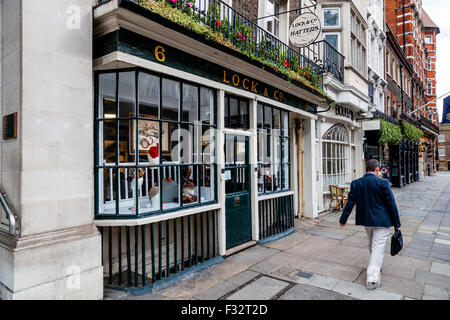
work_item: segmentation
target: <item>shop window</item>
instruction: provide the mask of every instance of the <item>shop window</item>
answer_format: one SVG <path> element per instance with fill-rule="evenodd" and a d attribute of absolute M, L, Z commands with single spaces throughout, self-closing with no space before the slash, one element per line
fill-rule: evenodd
<path fill-rule="evenodd" d="M 227 95 L 226 94 L 224 103 L 225 107 L 225 127 L 233 129 L 249 129 L 249 100 L 233 96 Z"/>
<path fill-rule="evenodd" d="M 273 35 L 278 38 L 280 35 L 280 18 L 278 14 L 279 14 L 280 10 L 280 5 L 278 1 L 274 0 L 267 0 L 265 8 L 266 8 L 265 16 L 270 18 L 266 18 L 266 30 Z"/>
<path fill-rule="evenodd" d="M 329 185 L 343 185 L 347 183 L 349 171 L 348 168 L 349 147 L 347 130 L 345 126 L 341 124 L 337 124 L 328 130 L 322 138 L 323 178 L 323 192 L 329 191 Z"/>
<path fill-rule="evenodd" d="M 290 156 L 289 145 L 290 140 L 289 133 L 289 113 L 263 104 L 258 104 L 257 109 L 258 151 L 258 192 L 261 194 L 290 190 Z"/>
<path fill-rule="evenodd" d="M 215 202 L 216 167 L 215 160 L 215 90 L 187 82 L 141 71 L 98 73 L 96 81 L 97 110 L 96 125 L 97 144 L 96 151 L 96 216 L 107 215 L 124 216 L 134 215 L 139 216 L 173 210 L 191 206 Z"/>

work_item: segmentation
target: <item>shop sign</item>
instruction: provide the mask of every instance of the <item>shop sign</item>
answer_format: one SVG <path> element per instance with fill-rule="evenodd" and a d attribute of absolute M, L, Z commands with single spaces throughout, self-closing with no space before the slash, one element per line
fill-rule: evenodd
<path fill-rule="evenodd" d="M 350 119 L 353 120 L 353 111 L 346 107 L 340 105 L 336 105 L 335 108 L 335 113 L 336 115 L 345 117 Z"/>
<path fill-rule="evenodd" d="M 311 113 L 317 112 L 317 105 L 312 104 L 300 98 L 268 84 L 249 77 L 241 73 L 230 70 L 211 62 L 166 45 L 124 29 L 120 29 L 97 40 L 95 51 L 95 57 L 100 57 L 115 51 L 119 51 L 128 53 L 138 57 L 158 63 L 218 82 L 268 98 Z"/>
<path fill-rule="evenodd" d="M 321 30 L 321 23 L 318 17 L 314 13 L 307 12 L 297 17 L 293 22 L 290 27 L 289 34 L 289 39 L 295 46 L 300 47 L 304 47 L 309 45 L 313 43 L 319 37 Z"/>

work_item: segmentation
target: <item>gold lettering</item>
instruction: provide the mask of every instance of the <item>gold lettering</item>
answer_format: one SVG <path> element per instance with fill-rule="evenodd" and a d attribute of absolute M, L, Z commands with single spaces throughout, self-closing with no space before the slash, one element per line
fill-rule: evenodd
<path fill-rule="evenodd" d="M 274 96 L 275 100 L 277 100 L 278 102 L 279 98 L 278 96 L 277 98 L 277 94 L 279 94 L 279 91 L 277 90 L 274 91 Z"/>
<path fill-rule="evenodd" d="M 224 70 L 223 82 L 228 83 L 230 83 L 230 81 L 226 80 L 226 70 Z"/>
<path fill-rule="evenodd" d="M 264 91 L 264 96 L 268 97 L 268 90 L 266 87 Z"/>
<path fill-rule="evenodd" d="M 247 84 L 249 81 L 249 80 L 245 78 L 243 81 L 243 85 L 244 89 L 249 90 L 248 84 L 247 86 L 246 87 L 246 82 L 247 80 Z"/>
<path fill-rule="evenodd" d="M 155 56 L 158 61 L 163 62 L 167 59 L 166 58 L 165 53 L 164 55 L 165 49 L 161 46 L 156 46 L 155 49 Z"/>
<path fill-rule="evenodd" d="M 280 100 L 283 99 L 283 92 L 280 92 Z"/>
<path fill-rule="evenodd" d="M 252 81 L 252 87 L 251 91 L 257 93 L 258 93 L 257 90 L 257 88 L 256 88 L 258 84 L 257 82 Z"/>
<path fill-rule="evenodd" d="M 235 74 L 234 74 L 232 78 L 233 85 L 238 86 L 240 82 L 239 76 Z M 235 79 L 237 79 L 237 84 L 235 80 Z"/>

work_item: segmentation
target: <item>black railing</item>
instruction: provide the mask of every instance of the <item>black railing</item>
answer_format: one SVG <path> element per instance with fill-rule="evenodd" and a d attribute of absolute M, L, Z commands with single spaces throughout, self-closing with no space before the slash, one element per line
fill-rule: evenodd
<path fill-rule="evenodd" d="M 217 256 L 218 249 L 217 242 L 217 224 L 216 211 L 208 211 L 192 215 L 138 226 L 100 227 L 102 238 L 102 262 L 104 269 L 104 285 L 115 287 L 137 287 L 150 286 L 161 280 L 184 271 L 188 271 L 189 268 L 207 261 Z"/>
<path fill-rule="evenodd" d="M 258 209 L 259 213 L 259 221 L 260 225 L 259 238 L 262 239 L 285 232 L 289 229 L 294 227 L 294 218 L 293 195 L 286 196 L 259 201 Z"/>
<path fill-rule="evenodd" d="M 197 21 L 203 25 L 207 25 L 213 30 L 222 34 L 225 39 L 229 41 L 244 54 L 254 59 L 274 65 L 278 67 L 294 71 L 317 86 L 322 86 L 322 73 L 330 73 L 342 83 L 344 78 L 344 57 L 332 46 L 324 40 L 315 43 L 297 50 L 282 42 L 274 35 L 260 27 L 253 21 L 220 0 L 203 0 L 199 1 L 179 0 L 161 0 L 176 8 Z M 121 0 L 127 2 L 131 2 L 144 6 L 143 0 Z M 100 0 L 100 5 L 111 0 Z"/>

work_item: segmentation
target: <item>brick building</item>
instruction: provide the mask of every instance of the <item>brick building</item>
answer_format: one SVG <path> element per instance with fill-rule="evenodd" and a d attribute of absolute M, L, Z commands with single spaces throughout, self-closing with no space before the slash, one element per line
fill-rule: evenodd
<path fill-rule="evenodd" d="M 439 29 L 432 21 L 422 8 L 422 0 L 386 0 L 386 21 L 413 69 L 413 75 L 411 83 L 405 83 L 406 88 L 411 91 L 411 105 L 403 104 L 400 109 L 402 119 L 418 127 L 424 132 L 424 136 L 420 142 L 422 151 L 419 156 L 419 170 L 421 176 L 432 175 L 436 170 L 437 138 L 439 131 L 437 124 L 437 112 L 435 104 L 426 104 L 434 99 L 436 94 L 435 65 L 436 34 L 439 34 Z M 428 71 L 428 61 L 431 61 L 431 72 Z M 428 83 L 430 83 L 430 90 L 428 93 Z M 430 43 L 426 44 L 426 39 Z"/>
<path fill-rule="evenodd" d="M 434 23 L 424 9 L 423 12 L 423 19 L 424 25 L 425 41 L 427 56 L 426 64 L 427 82 L 426 97 L 428 104 L 427 109 L 427 114 L 423 115 L 429 120 L 433 122 L 433 124 L 438 125 L 439 119 L 437 111 L 437 107 L 436 103 L 437 95 L 436 86 L 437 88 L 436 75 L 436 67 L 437 63 L 436 58 L 436 49 L 437 51 L 436 42 L 436 37 L 440 32 L 439 27 Z"/>

